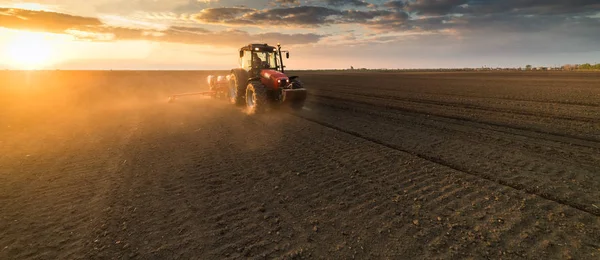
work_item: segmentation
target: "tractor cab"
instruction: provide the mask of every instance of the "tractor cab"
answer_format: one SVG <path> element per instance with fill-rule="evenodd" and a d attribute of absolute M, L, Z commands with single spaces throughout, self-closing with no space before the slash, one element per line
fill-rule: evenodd
<path fill-rule="evenodd" d="M 266 45 L 268 44 L 251 44 L 241 48 L 239 52 L 239 64 L 241 68 L 253 75 L 258 75 L 263 70 L 275 70 L 284 73 L 285 66 L 283 64 L 282 52 L 286 52 L 286 57 L 289 58 L 289 52 L 285 51 L 281 51 L 281 47 L 278 43 L 277 47 Z"/>

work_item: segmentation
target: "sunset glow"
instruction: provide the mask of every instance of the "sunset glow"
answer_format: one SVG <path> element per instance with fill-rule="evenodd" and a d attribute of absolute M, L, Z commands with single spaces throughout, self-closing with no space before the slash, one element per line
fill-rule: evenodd
<path fill-rule="evenodd" d="M 56 59 L 54 43 L 48 38 L 51 37 L 40 33 L 22 32 L 7 41 L 5 48 L 5 55 L 8 59 L 10 64 L 17 69 L 40 69 L 52 64 Z"/>
<path fill-rule="evenodd" d="M 37 3 L 15 3 L 11 5 L 12 8 L 16 8 L 29 10 L 36 11 L 50 11 L 53 9 L 48 6 L 43 4 Z"/>
<path fill-rule="evenodd" d="M 250 43 L 279 43 L 293 55 L 287 63 L 290 69 L 335 69 L 355 67 L 373 69 L 495 67 L 555 66 L 569 63 L 595 63 L 600 61 L 600 53 L 598 49 L 600 21 L 600 4 L 596 1 L 530 1 L 508 0 L 499 1 L 455 0 L 239 0 L 162 0 L 140 1 L 100 0 L 0 0 L 0 69 L 36 69 L 40 68 L 63 69 L 198 69 L 202 70 L 229 69 L 237 64 L 236 53 L 239 48 Z"/>

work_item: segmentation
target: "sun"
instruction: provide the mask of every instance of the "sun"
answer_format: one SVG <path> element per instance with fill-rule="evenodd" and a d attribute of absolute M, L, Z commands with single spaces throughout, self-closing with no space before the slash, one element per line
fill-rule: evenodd
<path fill-rule="evenodd" d="M 51 40 L 49 40 L 47 36 L 41 33 L 21 32 L 10 38 L 5 47 L 5 54 L 7 57 L 10 64 L 11 65 L 16 68 L 29 70 L 34 69 L 40 69 L 52 64 L 54 57 L 54 47 Z"/>

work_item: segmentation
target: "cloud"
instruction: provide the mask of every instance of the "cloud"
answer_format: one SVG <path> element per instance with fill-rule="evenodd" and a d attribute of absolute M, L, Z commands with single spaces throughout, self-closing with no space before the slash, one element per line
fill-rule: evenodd
<path fill-rule="evenodd" d="M 600 8 L 600 2 L 596 0 L 526 0 L 443 0 L 392 0 L 384 3 L 382 6 L 390 9 L 403 10 L 415 15 L 422 16 L 442 16 L 452 14 L 467 14 L 475 16 L 484 16 L 490 14 L 497 14 L 501 13 L 508 14 L 531 15 L 548 15 L 567 14 L 590 13 L 596 13 Z"/>
<path fill-rule="evenodd" d="M 212 1 L 200 3 L 195 0 L 187 0 L 182 2 L 222 7 L 205 8 L 189 13 L 173 12 L 158 12 L 144 13 L 145 18 L 128 17 L 138 21 L 150 20 L 149 24 L 161 24 L 161 27 L 144 26 L 139 23 L 120 23 L 102 19 L 58 13 L 33 11 L 17 9 L 0 9 L 0 27 L 66 33 L 86 40 L 128 40 L 139 39 L 157 41 L 234 46 L 252 41 L 286 41 L 290 44 L 319 43 L 328 34 L 334 34 L 344 25 L 357 25 L 373 33 L 384 35 L 391 33 L 409 33 L 413 36 L 437 34 L 464 39 L 481 37 L 496 38 L 533 38 L 540 34 L 562 37 L 574 37 L 580 39 L 585 46 L 591 46 L 590 42 L 600 40 L 597 32 L 600 27 L 600 19 L 591 17 L 600 9 L 600 3 L 596 0 L 574 0 L 570 1 L 554 0 L 392 0 L 377 1 L 343 0 L 304 1 L 296 0 L 264 0 L 264 3 L 275 3 L 276 5 L 264 5 L 259 10 L 254 3 L 251 7 L 235 5 L 245 1 L 231 0 Z M 308 34 L 286 33 L 250 33 L 238 30 L 245 27 L 274 28 L 291 31 L 297 29 L 304 32 L 322 32 Z M 374 43 L 392 41 L 391 36 L 383 36 Z M 226 28 L 219 31 L 211 31 L 203 28 Z M 359 35 L 356 40 L 373 39 Z M 378 3 L 377 8 L 372 8 L 374 3 Z"/>
<path fill-rule="evenodd" d="M 269 3 L 273 5 L 277 5 L 288 6 L 295 5 L 297 6 L 301 4 L 299 0 L 275 0 Z"/>
<path fill-rule="evenodd" d="M 359 0 L 326 0 L 324 1 L 327 5 L 332 6 L 338 7 L 343 6 L 354 6 L 363 7 L 370 6 L 371 4 L 365 1 Z"/>
<path fill-rule="evenodd" d="M 53 32 L 62 32 L 69 29 L 84 29 L 90 27 L 94 27 L 102 25 L 102 23 L 99 19 L 52 12 L 36 11 L 8 8 L 0 8 L 0 26 L 8 28 Z"/>
<path fill-rule="evenodd" d="M 199 13 L 194 16 L 194 19 L 206 23 L 253 23 L 250 21 L 246 21 L 241 19 L 243 15 L 256 11 L 253 9 L 238 7 L 224 7 L 222 8 L 208 8 L 203 10 Z"/>
<path fill-rule="evenodd" d="M 407 3 L 405 7 L 407 11 L 416 13 L 422 15 L 443 15 L 449 13 L 454 9 L 461 5 L 466 4 L 470 0 L 418 0 L 414 2 Z"/>
<path fill-rule="evenodd" d="M 151 39 L 164 42 L 182 43 L 206 45 L 219 46 L 240 47 L 254 42 L 265 43 L 270 43 L 274 44 L 279 42 L 285 45 L 294 45 L 316 43 L 324 36 L 312 33 L 302 34 L 286 34 L 274 32 L 255 34 L 251 34 L 247 32 L 239 30 L 231 30 L 215 32 L 206 30 L 182 27 L 174 27 L 162 32 L 165 34 Z"/>
<path fill-rule="evenodd" d="M 381 31 L 408 31 L 413 29 L 409 22 L 409 15 L 405 12 L 400 11 L 396 12 L 392 12 L 375 20 L 367 21 L 366 25 L 374 29 Z"/>
<path fill-rule="evenodd" d="M 405 1 L 391 1 L 384 3 L 383 7 L 394 9 L 402 9 L 406 7 L 406 5 Z"/>
<path fill-rule="evenodd" d="M 246 16 L 246 18 L 258 24 L 269 25 L 267 24 L 279 25 L 317 26 L 329 24 L 333 23 L 331 17 L 336 15 L 340 15 L 342 13 L 337 10 L 325 7 L 307 6 L 299 6 L 301 7 L 281 8 L 270 9 L 268 10 L 256 11 Z"/>
<path fill-rule="evenodd" d="M 373 7 L 377 6 L 373 4 L 363 0 L 322 0 L 324 1 L 319 1 L 326 7 L 342 7 L 346 6 L 365 7 Z M 270 2 L 272 5 L 287 6 L 299 6 L 302 4 L 300 0 L 273 0 Z"/>
<path fill-rule="evenodd" d="M 204 5 L 208 2 L 203 1 L 175 0 L 115 0 L 103 2 L 94 7 L 96 10 L 101 12 L 117 14 L 130 13 L 132 10 L 139 11 L 158 12 L 169 11 L 181 6 L 187 5 L 191 3 L 200 5 Z"/>
<path fill-rule="evenodd" d="M 299 6 L 295 7 L 276 8 L 262 10 L 243 8 L 207 8 L 192 17 L 200 23 L 205 23 L 226 25 L 267 26 L 278 26 L 315 27 L 337 24 L 368 24 L 371 20 L 389 17 L 393 12 L 385 10 L 370 10 L 366 11 L 354 10 L 340 10 L 332 8 L 320 6 Z"/>
<path fill-rule="evenodd" d="M 562 0 L 531 0 L 527 1 L 515 0 L 506 0 L 502 1 L 469 1 L 468 5 L 461 8 L 460 12 L 478 15 L 505 13 L 509 13 L 527 15 L 527 14 L 531 15 L 535 14 L 544 15 L 569 14 L 596 12 L 600 9 L 600 2 L 596 0 L 572 0 L 568 1 Z"/>
<path fill-rule="evenodd" d="M 254 34 L 239 30 L 211 31 L 204 28 L 173 26 L 163 30 L 117 27 L 108 26 L 96 18 L 76 16 L 61 13 L 2 8 L 0 12 L 0 27 L 6 28 L 59 33 L 71 35 L 81 40 L 98 41 L 142 40 L 177 43 L 237 47 L 245 45 L 251 42 L 280 42 L 287 45 L 309 44 L 317 42 L 324 36 L 312 33 L 298 34 L 288 34 L 273 32 Z M 231 10 L 222 13 L 226 16 L 231 15 Z"/>
<path fill-rule="evenodd" d="M 509 33 L 514 37 L 530 37 L 524 34 L 533 33 L 541 33 L 554 31 L 558 27 L 571 26 L 578 31 L 586 31 L 588 35 L 594 34 L 591 22 L 583 22 L 583 18 L 589 14 L 593 14 L 600 10 L 600 3 L 596 0 L 575 0 L 571 1 L 555 0 L 454 0 L 418 0 L 412 1 L 397 0 L 385 2 L 382 6 L 393 12 L 387 15 L 383 15 L 367 22 L 366 25 L 381 31 L 424 31 L 444 33 L 451 32 L 456 35 L 481 34 L 491 37 L 498 33 Z M 589 37 L 582 33 L 579 37 Z"/>
<path fill-rule="evenodd" d="M 596 0 L 526 0 L 528 1 L 521 0 L 417 0 L 413 1 L 389 1 L 383 5 L 390 8 L 402 8 L 409 12 L 421 15 L 430 15 L 465 14 L 470 14 L 480 16 L 489 14 L 508 13 L 527 15 L 538 14 L 542 15 L 563 14 L 568 14 L 592 12 L 597 12 L 600 8 L 600 2 Z"/>

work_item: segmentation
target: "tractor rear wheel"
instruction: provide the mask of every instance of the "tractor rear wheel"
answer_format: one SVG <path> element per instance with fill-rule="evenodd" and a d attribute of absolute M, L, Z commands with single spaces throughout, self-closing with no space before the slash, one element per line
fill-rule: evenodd
<path fill-rule="evenodd" d="M 264 112 L 267 108 L 268 104 L 267 91 L 265 86 L 259 81 L 251 81 L 248 85 L 246 89 L 246 103 L 249 113 L 253 114 L 256 113 L 260 113 Z"/>
<path fill-rule="evenodd" d="M 301 99 L 291 101 L 290 107 L 295 110 L 299 110 L 303 108 L 305 103 L 305 98 Z M 293 79 L 291 82 L 292 86 L 292 89 L 303 89 L 304 87 L 302 82 L 297 79 Z"/>
<path fill-rule="evenodd" d="M 243 105 L 245 100 L 244 98 L 245 96 L 245 87 L 246 87 L 241 80 L 241 75 L 240 75 L 234 71 L 231 75 L 229 85 L 229 90 L 228 88 L 229 93 L 229 97 L 230 103 L 237 105 Z"/>

